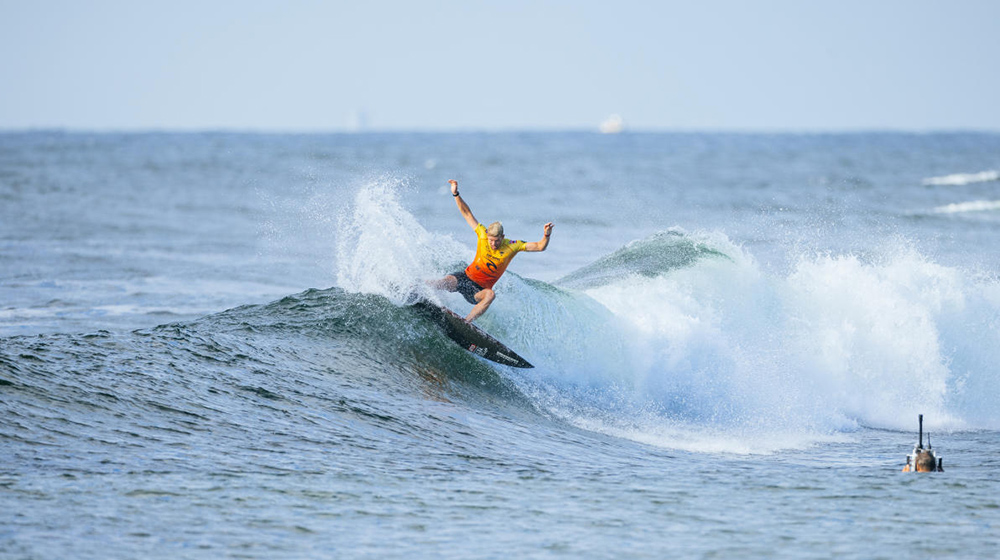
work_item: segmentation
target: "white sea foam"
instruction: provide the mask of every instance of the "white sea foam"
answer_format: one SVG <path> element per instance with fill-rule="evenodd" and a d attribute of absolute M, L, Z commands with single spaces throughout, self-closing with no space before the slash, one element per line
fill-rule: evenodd
<path fill-rule="evenodd" d="M 992 170 L 975 173 L 965 173 L 953 174 L 944 176 L 927 178 L 922 181 L 923 185 L 934 186 L 959 186 L 985 182 L 1000 181 L 1000 171 Z"/>
<path fill-rule="evenodd" d="M 608 318 L 591 312 L 588 319 L 570 322 L 586 335 L 588 352 L 584 358 L 561 353 L 550 357 L 522 384 L 540 407 L 581 427 L 652 444 L 693 451 L 762 452 L 814 444 L 862 426 L 909 430 L 917 413 L 926 414 L 929 430 L 1000 427 L 1000 406 L 992 398 L 1000 389 L 993 369 L 1000 356 L 1000 283 L 933 263 L 912 249 L 900 248 L 875 263 L 849 255 L 804 256 L 787 276 L 766 275 L 749 255 L 732 245 L 723 248 L 733 259 L 706 259 L 693 266 L 654 278 L 633 276 L 583 293 L 611 312 Z M 561 331 L 560 339 L 574 341 L 575 334 Z M 593 331 L 601 332 L 606 343 L 594 342 Z M 528 352 L 535 358 L 542 344 Z M 559 347 L 559 339 L 542 343 Z"/>
<path fill-rule="evenodd" d="M 337 225 L 337 284 L 348 291 L 383 295 L 395 301 L 403 300 L 412 289 L 424 289 L 423 280 L 439 277 L 468 250 L 453 240 L 428 232 L 417 219 L 403 208 L 399 199 L 400 191 L 407 188 L 405 180 L 392 176 L 382 176 L 367 180 L 358 190 L 352 203 L 341 211 Z"/>
<path fill-rule="evenodd" d="M 979 200 L 945 205 L 934 208 L 934 213 L 945 214 L 952 214 L 972 212 L 979 212 L 1000 210 L 1000 200 L 995 201 Z"/>

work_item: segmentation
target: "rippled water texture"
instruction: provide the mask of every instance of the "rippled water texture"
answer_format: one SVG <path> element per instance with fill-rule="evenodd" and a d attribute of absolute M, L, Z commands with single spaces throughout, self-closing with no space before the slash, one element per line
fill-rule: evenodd
<path fill-rule="evenodd" d="M 1000 445 L 1000 387 L 994 369 L 1000 358 L 1000 211 L 1000 136 L 981 134 L 730 135 L 718 134 L 390 134 L 382 135 L 98 134 L 0 133 L 0 557 L 8 558 L 471 558 L 848 557 L 992 557 L 1000 544 L 996 448 Z M 497 287 L 497 301 L 478 323 L 537 366 L 519 371 L 486 362 L 453 344 L 431 321 L 404 303 L 412 290 L 464 314 L 469 307 L 460 296 L 431 291 L 424 282 L 465 265 L 475 242 L 446 187 L 453 177 L 480 222 L 502 219 L 509 236 L 536 241 L 545 222 L 556 222 L 549 251 L 519 255 Z M 899 472 L 916 441 L 919 413 L 946 472 L 920 475 Z"/>

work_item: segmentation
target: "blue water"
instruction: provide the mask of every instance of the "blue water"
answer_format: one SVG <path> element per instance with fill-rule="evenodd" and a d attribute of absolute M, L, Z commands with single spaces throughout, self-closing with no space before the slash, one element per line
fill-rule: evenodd
<path fill-rule="evenodd" d="M 902 557 L 993 557 L 999 546 L 1000 380 L 1000 134 L 857 134 L 823 135 L 511 133 L 314 135 L 194 134 L 102 134 L 35 132 L 0 134 L 0 558 L 413 558 Z M 485 362 L 458 347 L 403 301 L 414 288 L 463 314 L 469 307 L 459 295 L 429 292 L 424 284 L 469 260 L 475 241 L 447 189 L 453 177 L 480 222 L 502 219 L 509 237 L 539 240 L 544 222 L 556 222 L 549 250 L 516 257 L 480 324 L 537 366 L 519 371 Z M 915 442 L 919 413 L 946 472 L 920 475 L 899 472 Z"/>

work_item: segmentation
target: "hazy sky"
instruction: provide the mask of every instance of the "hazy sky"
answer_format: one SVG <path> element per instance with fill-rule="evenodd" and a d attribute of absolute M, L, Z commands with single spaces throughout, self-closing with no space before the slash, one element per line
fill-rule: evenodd
<path fill-rule="evenodd" d="M 593 129 L 610 114 L 619 113 L 631 129 L 807 131 L 869 129 L 939 130 L 950 129 L 1000 130 L 1000 0 L 878 0 L 488 1 L 350 0 L 344 1 L 0 0 L 0 128 L 149 129 L 345 130 L 360 124 L 371 130 L 530 129 Z"/>

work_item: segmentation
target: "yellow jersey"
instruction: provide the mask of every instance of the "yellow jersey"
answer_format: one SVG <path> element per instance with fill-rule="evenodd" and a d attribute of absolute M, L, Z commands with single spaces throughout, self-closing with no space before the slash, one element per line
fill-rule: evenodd
<path fill-rule="evenodd" d="M 491 249 L 488 239 L 486 228 L 481 222 L 476 228 L 478 239 L 476 255 L 473 261 L 465 270 L 466 275 L 474 282 L 483 288 L 491 288 L 505 271 L 510 262 L 516 254 L 525 248 L 525 242 L 521 240 L 514 241 L 504 238 L 496 250 Z"/>

